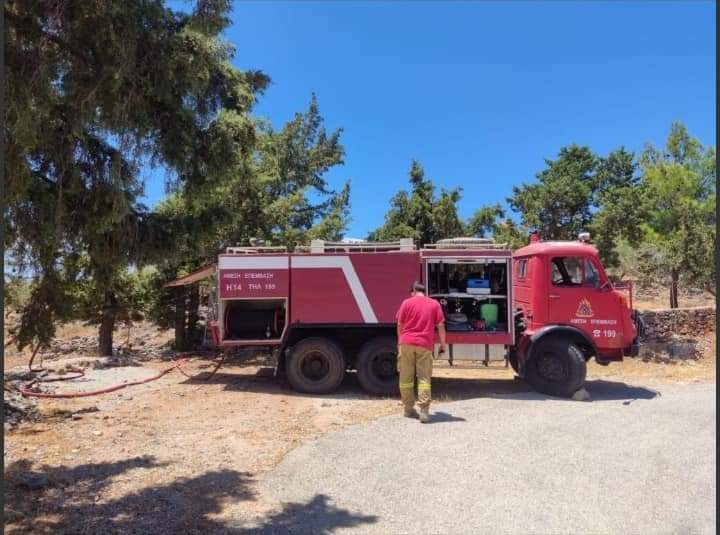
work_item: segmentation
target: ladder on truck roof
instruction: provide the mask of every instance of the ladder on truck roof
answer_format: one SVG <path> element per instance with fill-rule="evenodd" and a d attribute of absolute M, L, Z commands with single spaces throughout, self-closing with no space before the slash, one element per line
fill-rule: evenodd
<path fill-rule="evenodd" d="M 242 247 L 238 246 L 236 247 L 226 247 L 226 254 L 251 254 L 274 253 L 288 253 L 286 246 L 254 246 Z"/>
<path fill-rule="evenodd" d="M 455 249 L 507 249 L 507 243 L 495 243 L 492 239 L 482 238 L 476 238 L 462 237 L 460 238 L 451 238 L 439 240 L 438 242 L 424 245 L 424 249 L 433 249 L 438 250 Z"/>
<path fill-rule="evenodd" d="M 295 246 L 295 252 L 306 253 L 326 253 L 349 252 L 379 252 L 399 250 L 400 251 L 414 251 L 415 247 L 412 238 L 403 238 L 398 241 L 380 242 L 334 242 L 322 240 L 312 240 L 310 246 Z"/>

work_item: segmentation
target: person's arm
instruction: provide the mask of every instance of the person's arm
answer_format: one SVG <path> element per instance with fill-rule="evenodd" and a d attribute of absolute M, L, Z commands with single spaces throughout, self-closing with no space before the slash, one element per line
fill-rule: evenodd
<path fill-rule="evenodd" d="M 444 322 L 442 322 L 437 325 L 437 328 L 440 340 L 440 344 L 439 353 L 443 353 L 445 352 L 446 344 L 446 334 Z"/>
<path fill-rule="evenodd" d="M 397 312 L 396 317 L 396 327 L 397 345 L 398 355 L 400 352 L 400 339 L 402 332 L 405 306 L 405 302 L 403 302 Z"/>
<path fill-rule="evenodd" d="M 436 310 L 436 316 L 435 320 L 436 326 L 440 340 L 440 344 L 439 353 L 444 353 L 446 346 L 446 334 L 444 322 L 444 315 L 442 309 L 438 303 Z"/>

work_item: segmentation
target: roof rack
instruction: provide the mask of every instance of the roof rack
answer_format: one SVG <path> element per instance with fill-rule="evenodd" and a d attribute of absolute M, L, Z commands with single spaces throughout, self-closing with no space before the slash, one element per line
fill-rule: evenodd
<path fill-rule="evenodd" d="M 287 253 L 287 247 L 283 246 L 257 246 L 253 247 L 226 247 L 226 254 L 247 254 L 270 253 Z"/>
<path fill-rule="evenodd" d="M 397 250 L 402 251 L 413 251 L 415 248 L 412 238 L 403 238 L 398 241 L 380 242 L 333 242 L 321 240 L 312 240 L 310 246 L 295 246 L 295 252 L 308 253 L 348 252 L 372 252 Z"/>
<path fill-rule="evenodd" d="M 507 243 L 495 243 L 492 239 L 482 238 L 460 237 L 439 240 L 438 242 L 431 244 L 426 244 L 422 247 L 426 249 L 507 249 Z"/>

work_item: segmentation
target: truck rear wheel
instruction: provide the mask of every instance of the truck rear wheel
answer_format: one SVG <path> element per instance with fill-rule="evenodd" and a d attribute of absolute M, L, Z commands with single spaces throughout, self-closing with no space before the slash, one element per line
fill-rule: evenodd
<path fill-rule="evenodd" d="M 560 337 L 551 337 L 538 342 L 526 364 L 526 377 L 528 381 L 537 391 L 558 397 L 569 397 L 582 387 L 585 381 L 586 373 L 586 362 L 582 352 L 578 347 L 568 340 Z"/>
<path fill-rule="evenodd" d="M 358 354 L 356 365 L 359 381 L 365 390 L 371 393 L 381 395 L 391 395 L 398 394 L 397 347 L 397 341 L 391 337 L 377 337 L 364 344 Z"/>
<path fill-rule="evenodd" d="M 331 340 L 320 337 L 312 337 L 300 341 L 293 349 L 286 364 L 286 374 L 293 389 L 300 392 L 314 394 L 323 394 L 335 391 L 342 381 L 345 373 L 345 364 L 342 352 L 339 346 Z"/>

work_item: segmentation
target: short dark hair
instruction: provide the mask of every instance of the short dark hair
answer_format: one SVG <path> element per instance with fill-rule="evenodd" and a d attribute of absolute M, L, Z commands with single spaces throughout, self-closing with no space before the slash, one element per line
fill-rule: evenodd
<path fill-rule="evenodd" d="M 427 290 L 426 289 L 425 285 L 418 281 L 414 281 L 410 287 L 410 292 L 415 291 L 424 292 Z"/>

